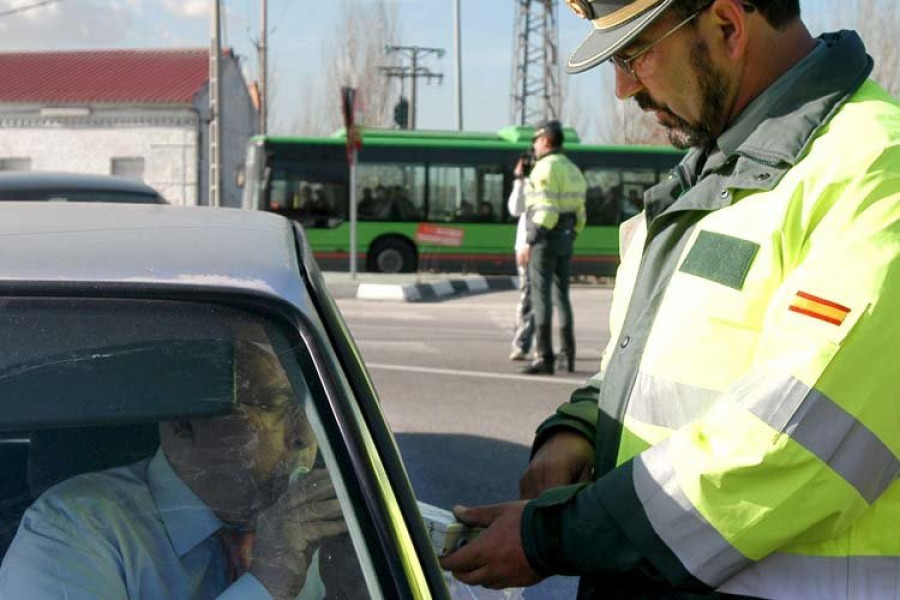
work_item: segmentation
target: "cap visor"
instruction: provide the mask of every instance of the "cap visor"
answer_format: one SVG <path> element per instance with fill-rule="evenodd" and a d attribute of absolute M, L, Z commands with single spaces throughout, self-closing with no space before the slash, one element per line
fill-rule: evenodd
<path fill-rule="evenodd" d="M 570 56 L 567 62 L 567 73 L 578 73 L 589 69 L 605 61 L 625 46 L 644 29 L 649 26 L 674 0 L 667 0 L 636 18 L 617 27 L 604 30 L 594 29 L 582 42 Z"/>

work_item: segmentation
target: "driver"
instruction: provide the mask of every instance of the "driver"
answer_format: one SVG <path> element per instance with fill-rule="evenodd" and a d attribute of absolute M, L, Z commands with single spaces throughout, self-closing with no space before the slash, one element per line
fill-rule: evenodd
<path fill-rule="evenodd" d="M 281 365 L 269 345 L 240 341 L 236 347 L 237 402 L 234 411 L 222 417 L 161 422 L 159 428 L 161 444 L 154 457 L 126 466 L 76 476 L 48 490 L 27 511 L 0 569 L 0 599 L 16 600 L 30 598 L 78 600 L 90 598 L 265 599 L 320 599 L 326 594 L 317 570 L 317 548 L 324 539 L 347 531 L 327 471 L 312 468 L 318 445 Z"/>

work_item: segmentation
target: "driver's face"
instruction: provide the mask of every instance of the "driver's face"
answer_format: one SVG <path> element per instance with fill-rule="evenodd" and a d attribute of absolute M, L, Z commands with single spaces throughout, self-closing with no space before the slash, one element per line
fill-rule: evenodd
<path fill-rule="evenodd" d="M 282 367 L 277 359 L 267 351 L 252 344 L 239 344 L 237 355 L 237 403 L 234 411 L 226 416 L 192 422 L 194 441 L 194 458 L 212 472 L 221 483 L 223 494 L 228 497 L 229 512 L 254 514 L 271 503 L 286 490 L 291 474 L 311 469 L 317 452 L 317 443 Z"/>

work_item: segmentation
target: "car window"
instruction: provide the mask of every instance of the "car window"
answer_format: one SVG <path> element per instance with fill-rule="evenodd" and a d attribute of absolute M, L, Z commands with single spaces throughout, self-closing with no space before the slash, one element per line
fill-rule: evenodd
<path fill-rule="evenodd" d="M 309 351 L 291 329 L 252 313 L 213 304 L 159 300 L 7 299 L 0 314 L 0 466 L 0 598 L 214 597 L 233 586 L 238 598 L 262 586 L 278 598 L 383 598 L 353 485 L 337 466 L 341 452 L 324 416 L 328 400 L 321 397 Z"/>

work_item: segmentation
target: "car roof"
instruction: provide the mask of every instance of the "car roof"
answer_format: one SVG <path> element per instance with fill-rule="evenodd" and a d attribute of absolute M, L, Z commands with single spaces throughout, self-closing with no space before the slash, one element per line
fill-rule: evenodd
<path fill-rule="evenodd" d="M 52 190 L 65 189 L 88 191 L 123 191 L 137 193 L 157 194 L 156 190 L 150 186 L 138 180 L 120 176 L 79 173 L 20 171 L 0 172 L 0 189 L 7 190 L 33 190 L 48 189 Z"/>
<path fill-rule="evenodd" d="M 129 204 L 16 202 L 0 204 L 0 285 L 57 283 L 93 285 L 100 284 L 149 284 L 274 295 L 304 309 L 307 303 L 297 244 L 290 221 L 275 214 L 241 209 Z"/>

